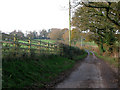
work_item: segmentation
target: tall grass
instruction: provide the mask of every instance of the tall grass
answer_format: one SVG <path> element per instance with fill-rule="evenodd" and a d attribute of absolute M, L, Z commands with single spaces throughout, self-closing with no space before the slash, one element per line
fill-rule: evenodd
<path fill-rule="evenodd" d="M 14 60 L 6 62 L 3 63 L 3 88 L 8 87 L 13 87 L 20 88 L 32 86 L 37 85 L 37 87 L 43 87 L 47 81 L 48 82 L 49 82 L 55 78 L 56 76 L 60 74 L 60 72 L 64 71 L 72 67 L 75 62 L 74 61 L 63 57 L 51 55 L 47 56 L 42 55 L 44 56 L 38 56 L 38 57 L 33 59 L 29 58 L 25 58 L 20 60 Z"/>
<path fill-rule="evenodd" d="M 83 50 L 80 50 L 79 48 L 71 47 L 67 46 L 69 45 L 64 45 L 62 44 L 59 46 L 63 48 L 63 53 L 60 54 L 62 55 L 56 55 L 40 54 L 36 54 L 34 50 L 27 54 L 26 51 L 22 51 L 21 51 L 18 47 L 16 50 L 18 53 L 15 52 L 6 54 L 3 55 L 3 64 L 2 70 L 3 68 L 3 73 L 2 80 L 3 78 L 2 84 L 3 82 L 3 88 L 9 87 L 9 88 L 13 87 L 18 88 L 29 87 L 33 86 L 32 87 L 36 86 L 39 87 L 45 87 L 46 83 L 49 82 L 50 82 L 55 79 L 58 75 L 64 71 L 65 71 L 73 67 L 73 66 L 77 60 L 80 60 L 86 57 L 87 53 Z M 9 50 L 6 51 L 9 52 Z M 19 53 L 20 51 L 22 52 L 20 53 Z M 15 50 L 14 48 L 13 50 Z"/>

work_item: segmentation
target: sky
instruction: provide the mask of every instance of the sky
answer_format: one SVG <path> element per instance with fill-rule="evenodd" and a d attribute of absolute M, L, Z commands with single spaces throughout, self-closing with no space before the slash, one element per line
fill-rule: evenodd
<path fill-rule="evenodd" d="M 58 28 L 68 28 L 69 26 L 69 9 L 68 11 L 69 0 L 0 0 L 0 29 L 3 33 L 4 32 L 8 33 L 14 30 L 20 30 L 25 33 L 27 31 L 35 31 L 33 30 L 39 31 L 43 29 Z"/>

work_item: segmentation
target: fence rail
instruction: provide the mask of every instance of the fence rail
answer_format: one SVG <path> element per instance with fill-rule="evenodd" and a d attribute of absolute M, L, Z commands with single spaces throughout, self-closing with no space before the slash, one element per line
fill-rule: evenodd
<path fill-rule="evenodd" d="M 12 52 L 17 53 L 21 53 L 23 51 L 27 53 L 29 53 L 33 50 L 35 50 L 34 54 L 35 53 L 44 54 L 61 54 L 62 52 L 62 48 L 59 47 L 59 44 L 53 44 L 48 42 L 48 43 L 40 41 L 36 41 L 32 42 L 31 41 L 29 38 L 28 43 L 19 42 L 15 39 L 17 38 L 14 38 L 14 41 L 0 41 L 1 44 L 2 42 L 2 48 L 3 54 Z M 18 50 L 19 48 L 19 52 Z M 37 44 L 34 44 L 35 43 Z"/>

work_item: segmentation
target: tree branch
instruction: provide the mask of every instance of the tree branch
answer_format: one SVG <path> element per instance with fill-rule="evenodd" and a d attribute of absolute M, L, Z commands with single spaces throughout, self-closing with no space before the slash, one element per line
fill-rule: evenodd
<path fill-rule="evenodd" d="M 86 7 L 95 8 L 102 8 L 106 9 L 106 13 L 107 11 L 106 16 L 110 22 L 114 23 L 119 29 L 120 27 L 119 23 L 109 17 L 109 12 L 111 8 L 112 10 L 111 6 L 110 8 L 111 2 L 108 2 L 109 6 L 108 7 L 106 6 L 93 6 L 88 4 L 88 5 L 82 2 Z"/>
<path fill-rule="evenodd" d="M 88 4 L 88 5 L 82 2 L 84 6 L 85 4 L 86 7 L 97 8 L 107 8 L 109 7 L 103 6 L 93 6 Z"/>
<path fill-rule="evenodd" d="M 75 8 L 80 5 L 80 2 L 78 2 L 77 5 L 76 5 L 72 8 Z"/>

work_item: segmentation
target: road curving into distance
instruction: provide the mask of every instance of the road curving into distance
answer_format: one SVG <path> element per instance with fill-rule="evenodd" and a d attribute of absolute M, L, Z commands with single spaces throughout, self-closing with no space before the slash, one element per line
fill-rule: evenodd
<path fill-rule="evenodd" d="M 54 87 L 57 88 L 117 88 L 117 74 L 111 69 L 109 65 L 104 62 L 104 61 L 99 59 L 95 56 L 93 52 L 92 51 L 92 55 L 91 56 L 88 50 L 87 53 L 88 51 L 88 55 L 84 60 L 77 68 L 77 69 L 70 74 L 65 80 L 59 83 Z"/>

